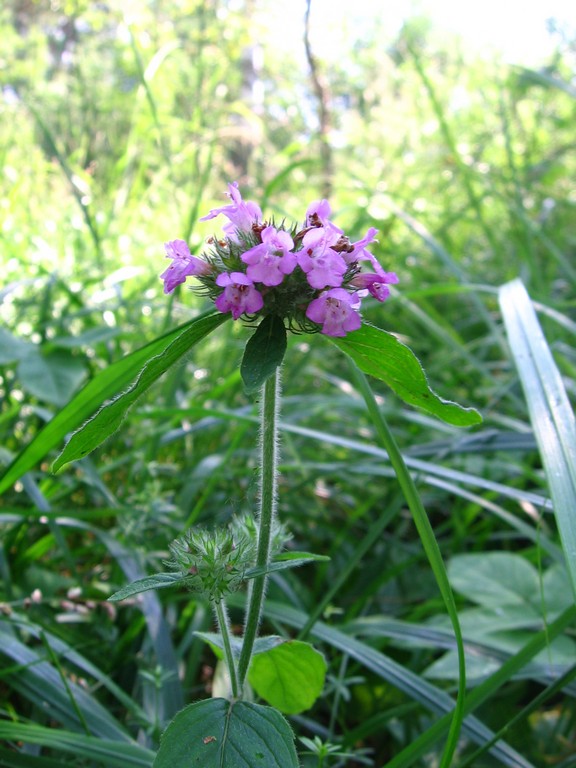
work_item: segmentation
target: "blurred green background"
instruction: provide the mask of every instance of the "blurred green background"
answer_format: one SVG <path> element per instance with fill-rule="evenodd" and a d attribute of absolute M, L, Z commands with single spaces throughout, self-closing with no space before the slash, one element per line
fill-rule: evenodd
<path fill-rule="evenodd" d="M 386 305 L 366 303 L 365 319 L 398 335 L 416 351 L 440 395 L 481 409 L 485 423 L 473 433 L 460 432 L 409 409 L 376 383 L 378 400 L 412 466 L 457 592 L 470 651 L 472 688 L 512 657 L 518 661 L 473 712 L 518 752 L 488 752 L 490 734 L 464 734 L 456 765 L 574 765 L 574 628 L 562 627 L 536 660 L 521 649 L 572 604 L 546 481 L 498 307 L 497 287 L 520 276 L 536 307 L 569 398 L 575 395 L 576 34 L 561 18 L 550 22 L 550 47 L 543 60 L 517 61 L 440 29 L 424 14 L 392 22 L 384 14 L 361 18 L 350 9 L 342 24 L 312 1 L 307 25 L 303 1 L 285 11 L 277 0 L 177 0 L 116 2 L 6 0 L 0 10 L 0 461 L 6 467 L 92 375 L 207 307 L 204 300 L 182 286 L 171 298 L 162 295 L 163 242 L 183 237 L 197 253 L 216 226 L 197 219 L 222 201 L 229 180 L 277 220 L 302 221 L 309 201 L 329 196 L 335 222 L 357 240 L 370 225 L 379 228 L 376 256 L 401 282 Z M 55 450 L 0 498 L 0 661 L 0 766 L 52 768 L 56 765 L 149 765 L 163 726 L 182 704 L 208 694 L 215 661 L 192 633 L 212 628 L 209 609 L 188 595 L 176 593 L 113 609 L 105 598 L 129 579 L 161 567 L 169 542 L 189 524 L 221 522 L 255 505 L 255 402 L 243 393 L 237 366 L 249 331 L 231 322 L 203 344 L 132 410 L 120 432 L 96 453 L 55 477 L 49 470 Z M 302 757 L 303 765 L 437 765 L 442 737 L 419 750 L 411 746 L 431 729 L 456 681 L 453 643 L 427 562 L 371 422 L 337 351 L 317 337 L 292 337 L 285 369 L 280 511 L 299 548 L 330 555 L 332 561 L 273 579 L 268 619 L 273 631 L 291 636 L 342 574 L 348 576 L 323 610 L 323 621 L 366 647 L 359 653 L 329 632 L 317 642 L 330 660 L 330 684 L 314 711 L 293 719 L 295 733 L 337 744 L 344 757 Z M 374 662 L 368 651 L 376 651 L 406 671 L 406 680 Z M 91 737 L 114 744 L 96 755 Z"/>

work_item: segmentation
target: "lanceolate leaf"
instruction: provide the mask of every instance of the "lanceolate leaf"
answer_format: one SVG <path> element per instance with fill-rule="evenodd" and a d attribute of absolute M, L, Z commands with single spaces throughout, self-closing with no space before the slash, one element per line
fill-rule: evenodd
<path fill-rule="evenodd" d="M 264 318 L 247 344 L 241 365 L 241 374 L 247 394 L 251 394 L 259 390 L 266 380 L 273 375 L 276 369 L 282 362 L 287 346 L 286 332 L 282 318 L 273 315 L 269 315 Z"/>
<path fill-rule="evenodd" d="M 60 411 L 52 419 L 21 452 L 8 467 L 0 480 L 0 494 L 6 491 L 12 484 L 44 458 L 53 448 L 61 443 L 67 434 L 76 429 L 106 401 L 125 389 L 135 378 L 145 363 L 153 357 L 162 353 L 173 341 L 192 328 L 199 332 L 203 330 L 205 336 L 229 317 L 220 313 L 211 312 L 197 318 L 171 331 L 109 366 L 97 375 Z"/>
<path fill-rule="evenodd" d="M 291 552 L 277 555 L 274 560 L 266 566 L 249 568 L 244 575 L 246 579 L 253 578 L 289 568 L 298 567 L 313 562 L 325 562 L 331 559 L 327 556 L 303 552 Z"/>
<path fill-rule="evenodd" d="M 187 578 L 178 573 L 172 572 L 165 572 L 156 574 L 139 579 L 123 587 L 108 598 L 109 601 L 116 602 L 149 590 L 186 585 Z M 292 552 L 279 555 L 278 560 L 265 567 L 254 567 L 247 570 L 243 576 L 247 580 L 276 571 L 296 567 L 318 561 L 328 561 L 330 557 L 302 552 Z"/>
<path fill-rule="evenodd" d="M 177 586 L 185 584 L 186 580 L 179 573 L 161 573 L 139 579 L 123 587 L 107 599 L 112 602 L 117 602 L 149 590 Z"/>
<path fill-rule="evenodd" d="M 271 708 L 243 701 L 231 702 L 221 698 L 217 698 L 194 703 L 177 714 L 163 734 L 159 750 L 152 768 L 191 768 L 196 765 L 205 768 L 298 768 L 299 764 L 294 745 L 294 737 L 289 725 L 279 712 Z"/>
<path fill-rule="evenodd" d="M 226 320 L 228 316 L 220 313 L 211 313 L 196 319 L 186 326 L 173 340 L 158 353 L 147 360 L 137 378 L 125 392 L 116 396 L 111 402 L 105 405 L 85 424 L 74 434 L 52 466 L 55 472 L 67 463 L 84 457 L 115 432 L 136 400 L 146 392 L 153 383 L 173 365 L 186 355 L 193 346 Z"/>
<path fill-rule="evenodd" d="M 443 400 L 430 388 L 424 370 L 413 352 L 393 335 L 365 323 L 360 329 L 342 338 L 329 338 L 333 343 L 350 356 L 363 372 L 385 382 L 402 399 L 408 404 L 419 408 L 453 425 L 463 427 L 479 424 L 482 420 L 479 412 L 472 408 L 465 408 L 453 402 Z"/>

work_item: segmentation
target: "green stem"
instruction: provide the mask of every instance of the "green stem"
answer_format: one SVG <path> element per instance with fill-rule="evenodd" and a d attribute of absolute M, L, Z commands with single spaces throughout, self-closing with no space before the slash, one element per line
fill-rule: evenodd
<path fill-rule="evenodd" d="M 280 388 L 280 375 L 278 367 L 275 374 L 266 381 L 262 389 L 261 418 L 260 494 L 259 531 L 256 566 L 266 568 L 270 561 L 271 540 L 276 504 L 277 493 L 278 429 L 277 425 Z M 238 681 L 241 690 L 244 683 L 250 662 L 260 620 L 268 576 L 263 575 L 252 579 L 246 616 L 244 638 L 238 666 Z"/>
<path fill-rule="evenodd" d="M 439 547 L 420 496 L 391 431 L 377 403 L 366 377 L 352 360 L 349 360 L 357 388 L 364 399 L 368 411 L 381 443 L 386 450 L 411 513 L 440 591 L 454 631 L 458 655 L 459 678 L 457 699 L 447 740 L 440 764 L 440 768 L 449 768 L 456 747 L 459 733 L 464 715 L 466 688 L 465 659 L 463 640 L 456 606 Z"/>
<path fill-rule="evenodd" d="M 240 690 L 238 682 L 236 663 L 233 655 L 230 637 L 231 633 L 228 614 L 224 600 L 219 601 L 214 604 L 220 632 L 223 640 L 224 652 L 224 658 L 229 672 L 232 695 L 234 699 L 238 699 Z"/>

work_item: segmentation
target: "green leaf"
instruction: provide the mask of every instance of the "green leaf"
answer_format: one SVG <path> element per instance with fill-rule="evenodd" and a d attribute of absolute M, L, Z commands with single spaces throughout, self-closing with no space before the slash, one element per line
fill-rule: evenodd
<path fill-rule="evenodd" d="M 161 573 L 136 580 L 123 587 L 108 598 L 109 601 L 114 602 L 120 601 L 143 592 L 155 589 L 160 589 L 185 584 L 186 578 L 177 573 Z"/>
<path fill-rule="evenodd" d="M 279 712 L 271 708 L 242 701 L 232 702 L 219 698 L 198 702 L 188 706 L 176 715 L 163 734 L 159 750 L 152 768 L 191 768 L 196 765 L 205 768 L 298 768 L 298 760 L 294 744 L 294 737 L 289 725 Z"/>
<path fill-rule="evenodd" d="M 323 689 L 326 671 L 326 662 L 322 654 L 311 645 L 300 641 L 289 640 L 253 657 L 248 674 L 248 680 L 258 695 L 282 712 L 288 714 L 297 714 L 311 708 Z"/>
<path fill-rule="evenodd" d="M 247 394 L 251 394 L 260 390 L 265 381 L 274 374 L 277 367 L 281 364 L 285 354 L 287 345 L 286 332 L 282 319 L 274 315 L 269 315 L 264 318 L 247 344 L 245 350 L 241 365 L 241 374 Z"/>
<path fill-rule="evenodd" d="M 515 280 L 501 287 L 499 294 L 499 300 L 512 354 L 524 392 L 534 433 L 538 444 L 552 498 L 556 520 L 572 585 L 573 596 L 576 597 L 576 487 L 576 420 L 561 376 L 540 326 L 529 296 L 521 280 Z"/>
<path fill-rule="evenodd" d="M 219 313 L 201 316 L 191 323 L 167 346 L 158 354 L 148 359 L 134 383 L 123 393 L 101 408 L 91 419 L 72 435 L 70 440 L 53 465 L 53 472 L 70 462 L 82 458 L 92 451 L 118 429 L 132 405 L 148 390 L 150 386 L 172 366 L 188 353 L 192 347 L 227 319 L 226 315 Z"/>
<path fill-rule="evenodd" d="M 99 408 L 105 400 L 117 394 L 132 382 L 146 361 L 165 350 L 174 340 L 191 327 L 197 327 L 199 323 L 212 325 L 206 332 L 207 334 L 229 317 L 220 313 L 209 312 L 169 332 L 107 367 L 86 384 L 81 391 L 40 430 L 32 441 L 14 459 L 0 479 L 0 494 L 4 493 L 12 484 L 44 458 L 56 446 L 62 441 L 69 432 L 75 429 Z"/>
<path fill-rule="evenodd" d="M 448 572 L 453 588 L 473 602 L 491 608 L 500 608 L 505 605 L 531 605 L 538 607 L 541 603 L 540 579 L 536 570 L 525 558 L 519 555 L 505 552 L 486 552 L 459 555 L 452 558 L 449 565 Z"/>
<path fill-rule="evenodd" d="M 478 411 L 472 408 L 465 408 L 453 402 L 444 400 L 431 390 L 424 371 L 414 353 L 393 335 L 370 325 L 365 324 L 359 329 L 342 338 L 330 338 L 330 341 L 351 357 L 363 372 L 383 381 L 402 399 L 408 404 L 415 406 L 453 425 L 463 427 L 479 424 L 483 419 Z"/>
<path fill-rule="evenodd" d="M 123 587 L 107 599 L 113 602 L 120 601 L 145 591 L 164 588 L 186 584 L 186 577 L 177 573 L 167 572 L 153 575 L 139 579 Z M 274 562 L 263 568 L 251 568 L 244 573 L 245 579 L 249 579 L 272 572 L 303 565 L 315 561 L 329 561 L 330 557 L 301 552 L 282 553 L 278 558 L 279 562 Z"/>
<path fill-rule="evenodd" d="M 432 749 L 436 741 L 445 736 L 453 717 L 454 700 L 445 690 L 431 684 L 422 677 L 370 645 L 346 633 L 346 624 L 340 630 L 321 621 L 317 621 L 311 631 L 316 638 L 349 656 L 383 680 L 386 684 L 396 688 L 431 712 L 443 715 L 419 737 L 415 738 L 414 744 L 418 743 L 418 749 L 414 749 L 415 759 L 410 761 L 393 757 L 389 765 L 407 766 Z M 532 637 L 522 653 L 510 660 L 490 679 L 468 694 L 465 706 L 466 714 L 463 724 L 463 731 L 466 737 L 477 744 L 484 745 L 493 738 L 493 732 L 471 713 L 482 703 L 495 696 L 499 688 L 528 663 L 535 653 L 546 647 L 550 640 L 573 624 L 576 617 L 576 607 L 572 607 L 560 618 Z M 307 623 L 308 614 L 284 603 L 267 600 L 264 607 L 264 615 L 271 620 L 299 628 Z M 490 745 L 490 751 L 501 764 L 513 768 L 533 768 L 533 764 L 503 741 Z M 476 693 L 481 690 L 482 696 Z"/>
<path fill-rule="evenodd" d="M 0 328 L 0 365 L 11 363 L 18 360 L 23 360 L 30 354 L 34 354 L 37 348 L 32 342 L 22 339 L 13 335 L 3 328 Z"/>
<path fill-rule="evenodd" d="M 311 553 L 299 552 L 291 552 L 289 553 L 283 553 L 277 556 L 274 561 L 265 566 L 254 567 L 247 570 L 244 575 L 246 579 L 254 578 L 274 572 L 290 568 L 298 567 L 313 562 L 322 562 L 329 561 L 330 557 Z"/>
<path fill-rule="evenodd" d="M 458 691 L 454 714 L 439 766 L 443 768 L 449 768 L 458 743 L 462 723 L 466 690 L 465 673 L 465 653 L 457 609 L 444 564 L 441 551 L 417 487 L 409 471 L 391 430 L 376 402 L 374 395 L 365 376 L 352 361 L 351 367 L 358 390 L 363 397 L 381 443 L 386 450 L 411 513 L 454 631 L 459 660 L 459 674 Z"/>
<path fill-rule="evenodd" d="M 30 354 L 20 361 L 17 368 L 17 374 L 24 389 L 42 401 L 59 406 L 64 406 L 87 375 L 87 370 L 84 361 L 64 351 L 57 351 L 42 355 L 41 349 L 37 348 L 34 354 Z"/>

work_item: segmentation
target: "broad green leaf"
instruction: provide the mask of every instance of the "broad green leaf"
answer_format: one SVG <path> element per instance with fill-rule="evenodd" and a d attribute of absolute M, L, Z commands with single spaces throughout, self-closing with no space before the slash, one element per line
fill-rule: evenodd
<path fill-rule="evenodd" d="M 29 744 L 37 744 L 58 752 L 70 753 L 75 756 L 109 768 L 148 768 L 152 766 L 153 752 L 135 743 L 123 743 L 108 739 L 98 738 L 56 728 L 32 724 L 24 724 L 5 720 L 0 722 L 0 740 L 5 741 L 23 742 Z"/>
<path fill-rule="evenodd" d="M 286 332 L 282 319 L 274 315 L 268 315 L 263 319 L 253 335 L 247 343 L 241 365 L 241 374 L 247 394 L 251 394 L 260 390 L 265 381 L 274 374 L 277 367 L 281 364 L 285 354 L 287 345 Z"/>
<path fill-rule="evenodd" d="M 471 601 L 483 606 L 496 608 L 508 605 L 525 605 L 538 606 L 541 601 L 539 576 L 535 568 L 521 555 L 503 552 L 487 552 L 485 553 L 473 553 L 454 556 L 449 563 L 448 572 L 452 587 Z"/>
<path fill-rule="evenodd" d="M 120 601 L 146 591 L 154 589 L 159 589 L 176 586 L 185 584 L 186 578 L 177 573 L 161 573 L 139 579 L 123 587 L 108 598 L 109 601 L 114 602 Z"/>
<path fill-rule="evenodd" d="M 103 406 L 91 419 L 72 435 L 70 440 L 53 465 L 53 472 L 70 462 L 82 458 L 92 451 L 118 429 L 128 411 L 138 398 L 142 396 L 156 380 L 183 357 L 197 343 L 226 320 L 227 316 L 219 313 L 202 316 L 193 321 L 167 346 L 157 354 L 148 359 L 134 383 L 123 393 L 118 395 L 109 403 Z"/>
<path fill-rule="evenodd" d="M 13 335 L 4 328 L 0 328 L 0 365 L 2 365 L 25 359 L 29 355 L 35 353 L 37 346 L 31 342 L 20 338 Z"/>
<path fill-rule="evenodd" d="M 192 768 L 196 766 L 203 768 L 298 768 L 299 764 L 294 745 L 294 738 L 291 728 L 281 714 L 272 708 L 242 701 L 233 702 L 219 698 L 202 701 L 190 705 L 177 714 L 163 734 L 159 750 L 152 768 Z"/>
<path fill-rule="evenodd" d="M 361 642 L 355 637 L 318 620 L 314 625 L 312 633 L 316 638 L 349 656 L 410 698 L 441 717 L 420 737 L 414 741 L 419 743 L 411 752 L 412 758 L 401 759 L 393 758 L 390 763 L 394 768 L 411 765 L 426 752 L 430 752 L 436 742 L 445 737 L 451 723 L 455 701 L 446 691 L 428 682 L 419 674 L 413 672 L 369 644 Z M 463 722 L 463 734 L 479 746 L 492 741 L 494 733 L 477 718 L 471 714 L 477 706 L 497 694 L 498 689 L 509 680 L 555 637 L 573 623 L 576 617 L 576 608 L 572 608 L 544 630 L 535 634 L 521 653 L 506 662 L 499 671 L 468 695 L 465 705 L 466 716 Z M 307 620 L 307 614 L 283 603 L 267 600 L 263 612 L 269 619 L 298 628 L 304 626 Z M 533 768 L 532 764 L 504 741 L 499 740 L 488 749 L 500 763 L 511 768 Z"/>
<path fill-rule="evenodd" d="M 23 388 L 40 400 L 58 406 L 64 406 L 87 375 L 87 369 L 84 361 L 63 350 L 43 354 L 39 347 L 34 354 L 30 354 L 20 361 L 17 368 L 17 374 Z"/>
<path fill-rule="evenodd" d="M 521 280 L 515 280 L 501 287 L 499 294 L 499 301 L 513 357 L 524 392 L 534 433 L 538 444 L 552 498 L 556 520 L 572 586 L 573 597 L 576 597 L 576 482 L 576 420 L 561 376 L 540 326 L 529 296 Z"/>
<path fill-rule="evenodd" d="M 573 666 L 576 655 L 576 645 L 570 637 L 562 636 L 550 642 L 545 649 L 535 656 L 533 663 L 523 669 L 516 675 L 514 679 L 533 679 L 540 682 L 546 679 L 545 672 L 552 670 L 554 675 L 563 673 Z M 476 653 L 467 655 L 467 678 L 470 683 L 476 683 L 485 679 L 489 675 L 495 673 L 502 665 L 503 661 L 498 659 L 496 654 L 483 654 Z M 453 651 L 448 651 L 427 668 L 424 672 L 425 677 L 429 679 L 458 680 L 458 663 L 457 654 Z M 519 632 L 501 633 L 493 638 L 494 647 L 510 655 L 519 653 L 529 640 L 533 637 L 533 633 Z"/>
<path fill-rule="evenodd" d="M 321 694 L 324 684 L 327 665 L 323 655 L 310 644 L 295 640 L 289 640 L 253 657 L 248 674 L 248 681 L 258 695 L 285 714 L 297 714 L 311 708 L 316 700 Z"/>
<path fill-rule="evenodd" d="M 0 479 L 0 494 L 4 493 L 12 484 L 44 458 L 56 446 L 62 442 L 67 434 L 75 429 L 89 417 L 107 400 L 123 390 L 132 382 L 147 360 L 163 351 L 177 338 L 188 329 L 193 327 L 198 328 L 198 323 L 208 323 L 211 327 L 205 332 L 208 333 L 229 317 L 220 313 L 209 312 L 169 332 L 107 367 L 86 384 L 81 391 L 40 430 L 35 437 L 16 457 L 8 467 Z"/>
<path fill-rule="evenodd" d="M 424 370 L 413 352 L 393 335 L 365 323 L 361 328 L 342 338 L 329 338 L 333 343 L 350 356 L 363 372 L 383 381 L 402 399 L 408 404 L 419 408 L 453 425 L 463 427 L 472 426 L 480 423 L 482 418 L 478 411 L 472 408 L 465 408 L 453 402 L 444 400 L 430 389 Z"/>

